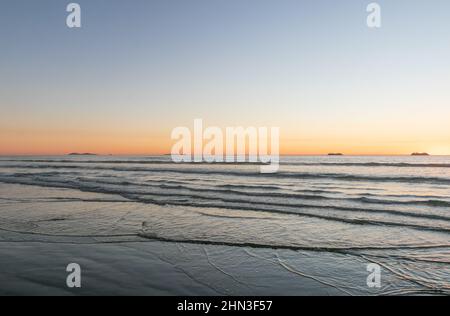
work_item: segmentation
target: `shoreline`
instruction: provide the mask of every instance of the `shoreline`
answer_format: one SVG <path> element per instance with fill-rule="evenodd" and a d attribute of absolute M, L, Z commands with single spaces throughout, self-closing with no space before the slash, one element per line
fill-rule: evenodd
<path fill-rule="evenodd" d="M 0 242 L 3 251 L 0 260 L 2 279 L 1 295 L 161 295 L 202 296 L 221 295 L 225 296 L 330 295 L 445 294 L 434 290 L 426 284 L 415 284 L 415 280 L 391 270 L 394 258 L 385 266 L 377 251 L 360 254 L 350 249 L 344 252 L 310 250 L 306 249 L 284 249 L 280 247 L 252 247 L 245 245 L 194 243 L 179 241 L 161 241 L 148 235 L 144 238 L 139 236 L 147 219 L 168 214 L 180 219 L 185 212 L 189 212 L 188 208 L 135 203 L 116 195 L 100 193 L 82 192 L 74 189 L 45 187 L 16 184 L 0 184 L 3 194 L 0 202 Z M 82 271 L 82 289 L 69 289 L 66 285 L 66 267 L 71 263 L 80 264 Z M 378 261 L 382 267 L 382 288 L 369 288 L 366 283 L 368 275 L 367 264 Z M 266 221 L 264 216 L 246 211 L 247 216 L 258 216 L 258 221 Z M 150 228 L 149 233 L 156 231 L 165 232 L 165 226 Z M 221 215 L 214 211 L 209 215 Z M 283 219 L 288 215 L 276 215 Z M 189 229 L 180 232 L 188 233 Z M 156 221 L 155 225 L 163 224 Z"/>

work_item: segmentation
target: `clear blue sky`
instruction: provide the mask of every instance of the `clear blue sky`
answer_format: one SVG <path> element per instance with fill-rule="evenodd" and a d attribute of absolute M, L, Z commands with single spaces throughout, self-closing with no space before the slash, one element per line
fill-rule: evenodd
<path fill-rule="evenodd" d="M 57 153 L 76 150 L 139 153 L 165 151 L 170 138 L 170 130 L 176 126 L 192 124 L 194 118 L 202 118 L 210 125 L 265 125 L 282 126 L 284 152 L 310 153 L 343 149 L 355 153 L 402 153 L 413 149 L 450 154 L 450 0 L 414 0 L 376 1 L 382 6 L 382 28 L 374 31 L 366 26 L 366 5 L 373 1 L 353 0 L 158 0 L 94 0 L 74 1 L 82 6 L 82 29 L 67 29 L 65 6 L 72 1 L 52 0 L 1 1 L 0 14 L 0 145 L 5 153 Z"/>

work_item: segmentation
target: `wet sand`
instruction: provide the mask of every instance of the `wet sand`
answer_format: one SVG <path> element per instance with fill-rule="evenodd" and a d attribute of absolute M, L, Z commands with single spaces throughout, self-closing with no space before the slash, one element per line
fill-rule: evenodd
<path fill-rule="evenodd" d="M 0 262 L 2 273 L 2 282 L 1 295 L 344 295 L 370 293 L 365 287 L 365 264 L 354 259 L 338 256 L 333 258 L 316 253 L 304 253 L 221 246 L 209 246 L 156 242 L 99 243 L 78 241 L 38 242 L 2 242 L 2 255 Z M 66 285 L 66 266 L 72 262 L 80 264 L 82 271 L 82 287 L 78 289 L 69 289 Z M 331 275 L 340 275 L 340 280 L 330 279 Z M 336 282 L 342 286 L 336 287 Z"/>

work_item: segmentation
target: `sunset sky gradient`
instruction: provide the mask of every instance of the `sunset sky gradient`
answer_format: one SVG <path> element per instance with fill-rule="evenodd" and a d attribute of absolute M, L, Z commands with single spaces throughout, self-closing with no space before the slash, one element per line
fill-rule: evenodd
<path fill-rule="evenodd" d="M 2 2 L 0 12 L 0 155 L 27 154 L 65 154 L 71 152 L 92 152 L 100 154 L 166 154 L 174 143 L 170 138 L 171 130 L 178 126 L 192 126 L 194 118 L 202 118 L 207 126 L 279 126 L 281 130 L 281 154 L 325 154 L 329 152 L 342 152 L 348 154 L 409 154 L 418 150 L 435 154 L 450 154 L 450 0 L 416 0 L 376 1 L 382 6 L 382 29 L 373 30 L 366 26 L 366 5 L 373 1 L 353 0 L 204 0 L 124 1 L 112 0 L 76 1 L 82 6 L 82 29 L 67 29 L 65 7 L 70 1 L 50 0 L 34 1 L 16 0 Z"/>

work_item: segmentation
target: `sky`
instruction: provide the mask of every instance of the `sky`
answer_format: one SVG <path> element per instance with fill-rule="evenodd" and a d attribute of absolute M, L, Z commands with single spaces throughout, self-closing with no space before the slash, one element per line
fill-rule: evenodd
<path fill-rule="evenodd" d="M 82 14 L 82 28 L 72 30 L 66 26 L 66 7 L 71 1 L 57 0 L 2 0 L 0 8 L 0 155 L 65 154 L 71 152 L 91 152 L 101 154 L 168 154 L 174 141 L 170 139 L 171 131 L 178 126 L 193 127 L 194 118 L 202 118 L 206 126 L 280 127 L 281 154 L 325 154 L 329 152 L 342 152 L 348 154 L 409 154 L 416 151 L 450 155 L 450 0 L 378 0 L 382 10 L 382 28 L 368 29 L 366 6 L 373 1 L 357 0 L 108 0 L 78 0 Z"/>

